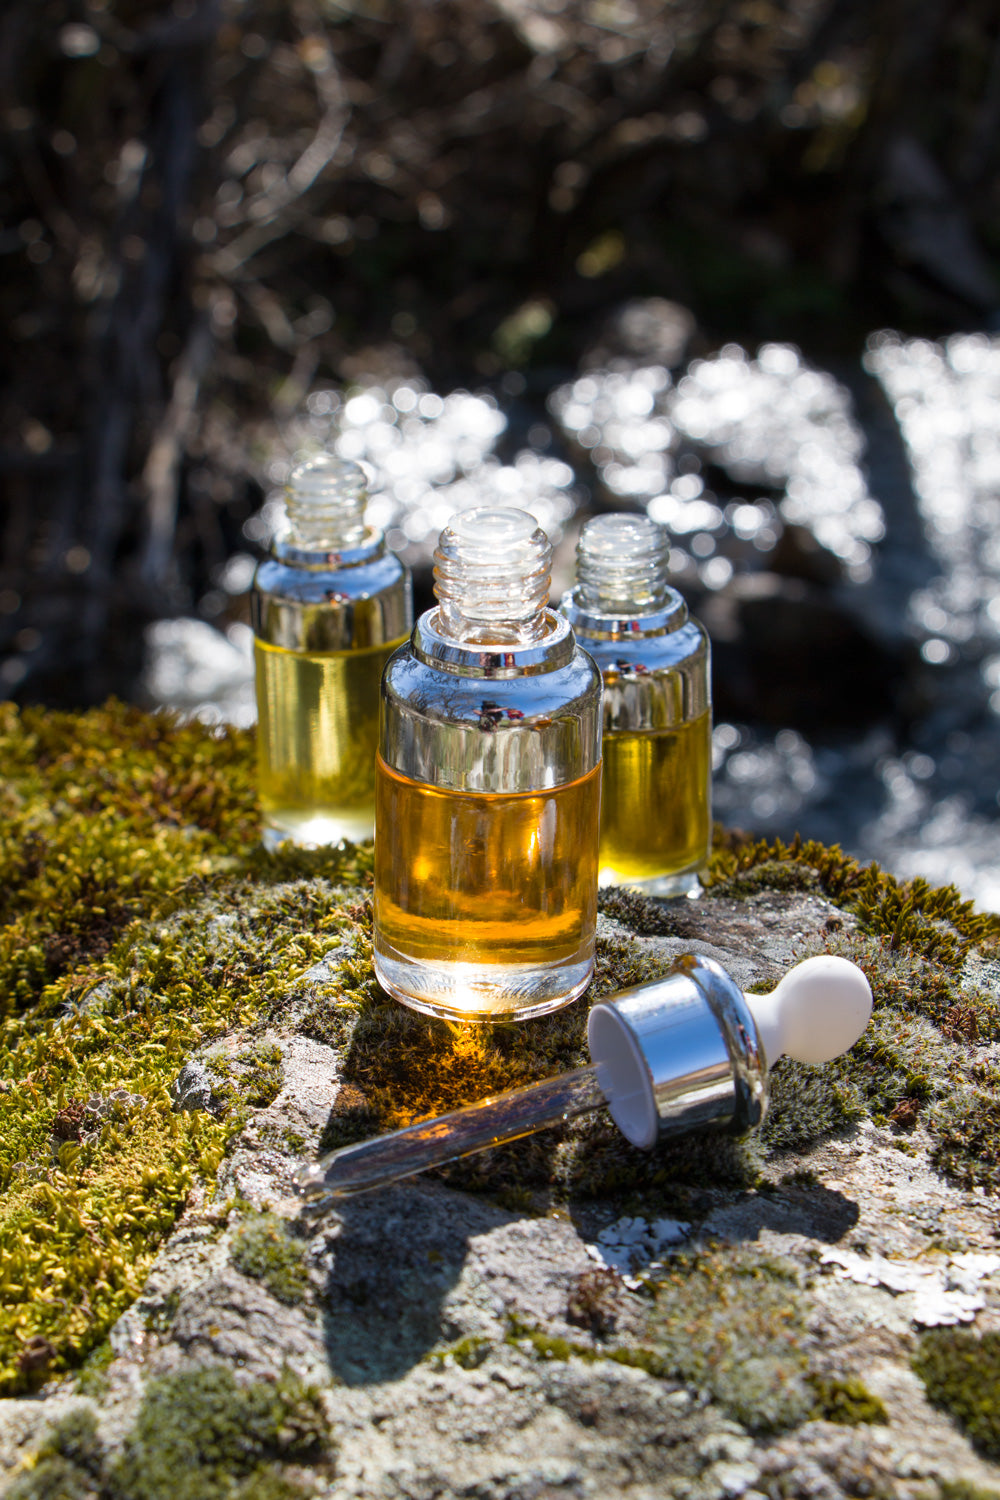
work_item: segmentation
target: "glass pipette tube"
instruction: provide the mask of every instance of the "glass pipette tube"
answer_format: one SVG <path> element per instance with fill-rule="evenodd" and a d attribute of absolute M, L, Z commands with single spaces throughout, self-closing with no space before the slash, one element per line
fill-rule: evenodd
<path fill-rule="evenodd" d="M 342 1198 L 379 1187 L 488 1148 L 507 1143 L 600 1107 L 607 1101 L 598 1081 L 596 1066 L 587 1066 L 485 1099 L 464 1109 L 415 1123 L 406 1128 L 331 1151 L 299 1176 L 298 1187 L 308 1203 Z"/>

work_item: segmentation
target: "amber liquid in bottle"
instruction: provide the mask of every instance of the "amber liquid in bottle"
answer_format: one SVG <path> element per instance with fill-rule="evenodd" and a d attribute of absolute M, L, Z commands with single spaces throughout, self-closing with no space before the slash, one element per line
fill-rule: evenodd
<path fill-rule="evenodd" d="M 666 877 L 703 865 L 707 855 L 710 835 L 711 715 L 708 711 L 695 720 L 667 730 L 605 732 L 604 741 L 604 777 L 601 819 L 600 878 L 603 884 L 623 884 Z"/>
<path fill-rule="evenodd" d="M 574 781 L 539 793 L 494 794 L 445 792 L 390 770 L 379 757 L 377 765 L 377 827 L 392 829 L 392 837 L 376 839 L 375 904 L 383 959 L 456 964 L 538 967 L 539 963 L 589 964 L 596 924 L 596 861 L 591 832 L 599 814 L 601 765 Z M 474 991 L 469 994 L 470 1007 L 481 1004 Z"/>
<path fill-rule="evenodd" d="M 373 961 L 377 979 L 392 996 L 419 1011 L 453 1021 L 525 1020 L 568 1004 L 585 990 L 594 966 L 600 806 L 601 678 L 591 658 L 577 646 L 567 621 L 547 609 L 552 547 L 532 516 L 517 510 L 478 508 L 453 517 L 435 552 L 435 588 L 440 605 L 419 618 L 410 643 L 391 658 L 383 676 L 376 788 Z"/>
<path fill-rule="evenodd" d="M 299 844 L 327 845 L 345 838 L 357 841 L 371 836 L 375 813 L 375 774 L 374 747 L 377 742 L 380 680 L 384 664 L 404 638 L 374 647 L 315 653 L 291 650 L 258 640 L 254 643 L 258 710 L 258 789 L 263 817 L 271 830 Z"/>

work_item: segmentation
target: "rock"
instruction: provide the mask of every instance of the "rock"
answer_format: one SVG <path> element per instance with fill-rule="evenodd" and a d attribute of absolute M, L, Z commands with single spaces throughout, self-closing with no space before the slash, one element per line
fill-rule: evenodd
<path fill-rule="evenodd" d="M 193 1059 L 184 1065 L 176 1079 L 169 1087 L 169 1093 L 174 1102 L 174 1110 L 191 1111 L 203 1110 L 213 1114 L 221 1105 L 221 1101 L 215 1092 L 212 1079 L 208 1071 L 201 1062 Z"/>
<path fill-rule="evenodd" d="M 696 901 L 654 902 L 631 892 L 602 892 L 595 994 L 662 973 L 686 950 L 716 956 L 744 987 L 770 988 L 797 957 L 839 951 L 865 967 L 877 999 L 868 1034 L 845 1060 L 816 1069 L 778 1064 L 765 1129 L 746 1143 L 705 1132 L 638 1153 L 600 1112 L 319 1213 L 303 1212 L 295 1176 L 321 1150 L 582 1062 L 586 1000 L 532 1024 L 467 1033 L 407 1012 L 378 991 L 370 970 L 365 851 L 246 856 L 239 846 L 175 841 L 171 820 L 151 831 L 180 863 L 167 918 L 158 887 L 105 961 L 100 1008 L 59 1010 L 56 1003 L 92 981 L 73 972 L 43 983 L 44 1006 L 5 1023 L 13 1044 L 0 1106 L 18 1152 L 0 1208 L 1 1264 L 19 1267 L 0 1304 L 0 1365 L 10 1398 L 0 1402 L 0 1495 L 115 1493 L 123 1463 L 142 1451 L 147 1500 L 170 1500 L 183 1445 L 192 1485 L 265 1493 L 294 1483 L 336 1500 L 724 1500 L 730 1496 L 947 1500 L 1000 1493 L 999 1403 L 987 1385 L 1000 1329 L 998 923 L 947 892 L 900 884 L 818 845 L 770 846 L 727 837 L 715 851 L 710 888 Z M 191 784 L 171 727 L 156 744 L 155 795 L 173 807 L 164 763 L 182 790 Z M 971 1427 L 968 1388 L 952 1375 L 973 1350 L 986 1374 Z M 210 881 L 198 872 L 207 846 L 220 861 Z M 19 1060 L 44 1056 L 44 1078 Z M 933 1390 L 920 1372 L 936 1360 Z"/>

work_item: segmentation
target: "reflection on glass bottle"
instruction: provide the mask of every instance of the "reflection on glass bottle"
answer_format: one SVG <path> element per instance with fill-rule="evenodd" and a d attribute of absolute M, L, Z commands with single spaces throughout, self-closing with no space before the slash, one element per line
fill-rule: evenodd
<path fill-rule="evenodd" d="M 255 645 L 259 786 L 265 846 L 272 848 L 285 840 L 310 847 L 371 837 L 374 827 L 375 766 L 381 670 L 413 624 L 409 573 L 386 547 L 382 533 L 364 526 L 365 476 L 359 465 L 323 455 L 293 468 L 286 489 L 287 527 L 256 572 L 251 600 Z"/>
<path fill-rule="evenodd" d="M 668 540 L 662 528 L 642 516 L 620 514 L 598 517 L 584 526 L 577 552 L 578 582 L 561 602 L 579 640 L 601 668 L 604 681 L 604 769 L 599 883 L 635 885 L 655 895 L 680 895 L 698 890 L 698 873 L 707 863 L 711 834 L 711 744 L 710 647 L 704 628 L 688 614 L 683 598 L 667 585 Z"/>
<path fill-rule="evenodd" d="M 442 533 L 434 559 L 438 607 L 420 616 L 410 644 L 395 654 L 384 672 L 376 805 L 374 965 L 381 984 L 405 1004 L 434 1015 L 466 1020 L 524 1018 L 552 1010 L 577 997 L 588 984 L 594 961 L 601 746 L 600 674 L 576 644 L 567 621 L 547 608 L 552 548 L 532 517 L 520 511 L 482 509 L 460 513 Z"/>

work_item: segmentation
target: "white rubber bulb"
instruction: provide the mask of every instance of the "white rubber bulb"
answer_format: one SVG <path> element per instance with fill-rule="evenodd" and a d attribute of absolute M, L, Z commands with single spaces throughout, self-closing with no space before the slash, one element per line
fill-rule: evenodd
<path fill-rule="evenodd" d="M 756 1023 L 766 1062 L 769 1069 L 783 1055 L 809 1065 L 829 1061 L 850 1049 L 864 1031 L 872 1011 L 872 993 L 867 979 L 858 967 L 844 958 L 827 955 L 804 960 L 787 972 L 773 992 L 761 996 L 748 994 L 745 998 Z"/>

